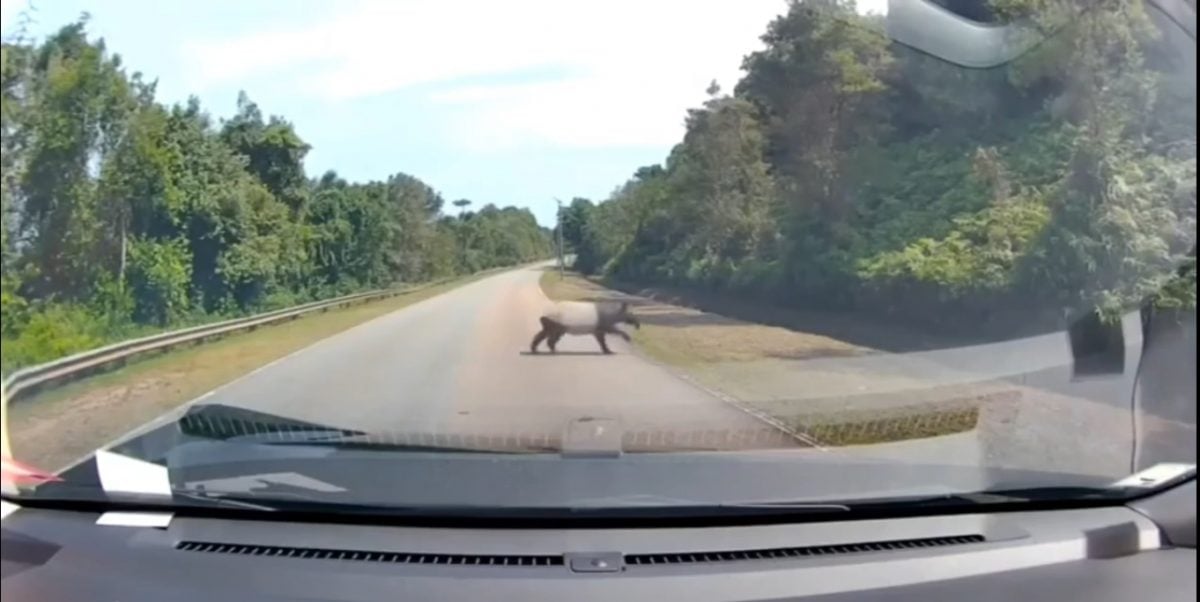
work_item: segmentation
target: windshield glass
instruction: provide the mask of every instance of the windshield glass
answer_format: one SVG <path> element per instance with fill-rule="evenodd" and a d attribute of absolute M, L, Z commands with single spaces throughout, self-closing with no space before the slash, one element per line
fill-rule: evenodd
<path fill-rule="evenodd" d="M 481 512 L 508 508 L 751 507 L 805 503 L 815 511 L 1005 490 L 1015 500 L 1130 496 L 1193 474 L 1196 451 L 1196 61 L 1194 4 L 1189 0 L 777 0 L 720 3 L 378 2 L 177 2 L 161 12 L 133 2 L 4 3 L 2 83 L 4 490 L 7 501 L 61 500 L 304 509 Z"/>

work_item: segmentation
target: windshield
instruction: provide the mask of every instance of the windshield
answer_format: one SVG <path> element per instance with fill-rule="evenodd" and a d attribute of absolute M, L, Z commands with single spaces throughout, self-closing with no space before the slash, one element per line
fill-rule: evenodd
<path fill-rule="evenodd" d="M 925 500 L 1050 500 L 1121 499 L 1192 477 L 1196 452 L 1196 61 L 1194 4 L 1189 0 L 773 0 L 731 3 L 391 2 L 179 2 L 160 12 L 135 3 L 6 1 L 2 59 L 4 499 L 306 510 L 483 513 L 505 509 L 754 508 L 831 511 Z"/>

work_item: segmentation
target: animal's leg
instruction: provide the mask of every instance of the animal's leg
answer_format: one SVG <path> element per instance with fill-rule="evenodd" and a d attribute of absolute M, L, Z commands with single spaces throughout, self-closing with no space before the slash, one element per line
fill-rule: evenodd
<path fill-rule="evenodd" d="M 552 353 L 556 352 L 556 346 L 559 341 L 563 336 L 566 331 L 560 328 L 555 330 L 549 335 L 548 344 L 550 349 Z"/>
<path fill-rule="evenodd" d="M 612 354 L 606 343 L 604 331 L 596 331 L 594 335 L 600 346 L 604 354 Z"/>
<path fill-rule="evenodd" d="M 531 342 L 530 349 L 531 353 L 537 354 L 539 349 L 537 349 L 541 342 L 547 338 L 547 332 L 543 329 L 538 332 L 534 337 Z"/>
<path fill-rule="evenodd" d="M 543 328 L 534 337 L 531 342 L 530 351 L 535 354 L 538 353 L 537 347 L 541 342 L 547 338 L 548 334 L 547 329 Z"/>

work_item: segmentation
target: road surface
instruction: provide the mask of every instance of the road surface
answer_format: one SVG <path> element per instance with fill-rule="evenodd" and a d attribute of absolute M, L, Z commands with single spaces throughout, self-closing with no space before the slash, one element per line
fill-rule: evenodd
<path fill-rule="evenodd" d="M 210 393 L 202 400 L 378 434 L 506 435 L 536 438 L 560 436 L 571 421 L 587 418 L 617 419 L 629 443 L 701 449 L 792 448 L 798 444 L 794 438 L 679 378 L 666 369 L 640 357 L 624 342 L 609 336 L 612 355 L 603 355 L 592 336 L 564 337 L 555 353 L 530 354 L 529 344 L 548 301 L 538 283 L 544 267 L 528 267 L 491 276 L 360 325 L 286 357 Z"/>

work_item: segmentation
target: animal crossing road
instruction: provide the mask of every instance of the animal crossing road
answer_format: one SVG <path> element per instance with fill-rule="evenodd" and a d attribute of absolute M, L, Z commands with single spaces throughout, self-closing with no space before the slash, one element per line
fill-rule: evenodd
<path fill-rule="evenodd" d="M 488 277 L 345 331 L 223 387 L 204 400 L 299 419 L 373 432 L 499 435 L 560 435 L 570 421 L 586 418 L 617 419 L 628 438 L 633 432 L 647 441 L 705 437 L 696 447 L 721 449 L 789 446 L 795 442 L 770 426 L 682 380 L 661 367 L 639 357 L 619 337 L 608 337 L 615 355 L 602 355 L 592 336 L 568 336 L 558 345 L 558 354 L 529 354 L 529 343 L 548 304 L 538 283 L 543 267 L 528 267 Z"/>

